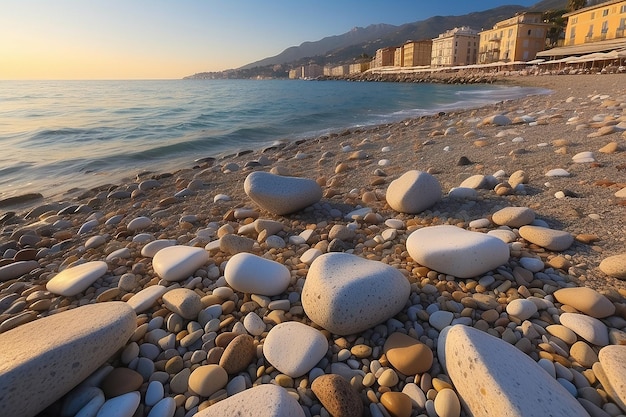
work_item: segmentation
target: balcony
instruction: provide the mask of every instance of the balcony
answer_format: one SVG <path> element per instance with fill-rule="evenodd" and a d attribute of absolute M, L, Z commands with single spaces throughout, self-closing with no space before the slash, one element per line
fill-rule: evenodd
<path fill-rule="evenodd" d="M 618 38 L 625 37 L 626 29 L 626 27 L 618 27 L 616 31 L 616 33 L 615 37 Z"/>

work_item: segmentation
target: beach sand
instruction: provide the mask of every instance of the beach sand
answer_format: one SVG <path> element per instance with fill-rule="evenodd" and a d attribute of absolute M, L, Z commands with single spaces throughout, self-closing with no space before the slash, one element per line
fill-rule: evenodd
<path fill-rule="evenodd" d="M 477 109 L 457 111 L 294 142 L 287 141 L 275 147 L 245 152 L 163 174 L 157 167 L 121 184 L 68 194 L 65 202 L 50 205 L 27 217 L 30 206 L 2 216 L 2 250 L 20 260 L 37 260 L 39 267 L 23 276 L 0 276 L 0 333 L 36 319 L 90 303 L 129 299 L 142 289 L 162 282 L 154 271 L 150 259 L 140 254 L 145 241 L 132 239 L 139 233 L 149 233 L 148 239 L 174 239 L 181 245 L 204 247 L 224 234 L 234 234 L 257 217 L 282 222 L 285 247 L 271 247 L 256 235 L 249 236 L 257 242 L 251 252 L 288 266 L 293 281 L 283 295 L 271 299 L 286 299 L 289 294 L 301 292 L 309 266 L 299 258 L 310 248 L 328 249 L 331 227 L 353 222 L 343 216 L 365 206 L 378 215 L 359 220 L 355 238 L 344 243 L 344 250 L 366 259 L 378 261 L 401 270 L 412 285 L 413 300 L 421 300 L 423 311 L 418 320 L 424 332 L 416 335 L 438 355 L 426 309 L 434 303 L 445 310 L 446 300 L 457 301 L 455 292 L 487 294 L 501 304 L 494 309 L 499 320 L 488 325 L 501 337 L 520 320 L 506 316 L 506 305 L 515 298 L 549 293 L 562 286 L 585 286 L 605 295 L 616 308 L 613 321 L 604 321 L 620 335 L 626 328 L 626 281 L 606 275 L 598 266 L 608 257 L 625 253 L 626 199 L 614 195 L 626 186 L 625 131 L 614 127 L 626 125 L 626 75 L 502 76 L 500 83 L 547 88 L 553 92 L 500 103 Z M 575 235 L 575 242 L 564 251 L 552 251 L 523 241 L 507 267 L 519 267 L 519 257 L 534 257 L 546 262 L 543 270 L 560 276 L 562 281 L 537 286 L 536 280 L 528 284 L 532 292 L 498 274 L 492 286 L 477 290 L 479 278 L 463 280 L 437 273 L 409 258 L 405 248 L 408 234 L 423 227 L 448 224 L 470 229 L 470 221 L 490 219 L 493 213 L 507 206 L 528 207 L 551 228 Z M 527 183 L 506 193 L 479 188 L 475 197 L 468 199 L 445 198 L 419 214 L 403 214 L 391 209 L 384 198 L 389 183 L 410 170 L 428 171 L 439 181 L 444 194 L 472 176 L 501 174 L 501 183 L 518 170 L 526 172 Z M 253 338 L 257 354 L 243 373 L 247 384 L 276 383 L 289 389 L 311 415 L 325 415 L 318 398 L 311 391 L 309 377 L 285 378 L 259 353 L 267 332 L 276 322 L 269 308 L 252 296 L 236 291 L 224 307 L 218 334 L 229 331 L 251 311 L 263 318 L 268 329 Z M 318 206 L 281 217 L 261 209 L 244 193 L 244 181 L 251 171 L 269 171 L 309 178 L 321 185 L 323 196 Z M 392 369 L 382 352 L 383 336 L 370 330 L 360 334 L 342 337 L 323 331 L 330 343 L 323 372 L 330 373 L 331 363 L 356 361 L 368 379 L 374 365 Z M 107 259 L 108 272 L 86 290 L 68 298 L 46 291 L 46 282 L 64 268 L 86 261 L 104 261 L 113 251 L 127 248 L 129 253 Z M 414 381 L 433 400 L 438 392 L 429 393 L 428 378 L 449 381 L 436 360 L 430 372 L 403 376 L 392 386 L 363 383 L 364 377 L 351 381 L 368 413 L 375 415 L 382 393 L 401 390 Z M 194 278 L 179 282 L 202 296 L 204 307 L 216 302 L 213 292 L 231 253 L 216 249 Z M 198 396 L 186 389 L 177 395 L 169 391 L 175 372 L 170 368 L 164 396 L 176 397 L 176 417 L 190 414 L 228 396 L 221 388 L 210 396 Z M 527 354 L 535 360 L 548 357 L 584 375 L 591 368 L 547 349 L 540 338 L 530 339 Z M 292 296 L 289 309 L 279 314 L 283 321 L 301 321 L 319 329 L 306 318 L 298 297 Z M 179 349 L 183 367 L 192 369 L 216 361 L 214 356 L 192 364 L 192 352 L 206 347 L 202 343 Z M 172 314 L 160 301 L 138 315 L 138 326 Z M 373 239 L 384 230 L 387 219 L 401 220 L 404 226 L 389 243 Z M 527 116 L 523 122 L 502 126 L 483 123 L 486 118 L 503 114 L 511 120 Z M 315 238 L 305 244 L 290 244 L 288 237 L 312 228 Z M 475 327 L 486 313 L 477 307 L 471 312 L 452 311 L 456 317 L 467 316 Z M 139 232 L 126 228 L 131 219 L 147 216 L 152 222 Z M 356 345 L 372 346 L 369 357 L 342 356 Z M 159 350 L 154 370 L 163 372 L 173 353 Z M 582 152 L 593 152 L 594 162 L 577 163 L 571 158 Z M 615 415 L 615 401 L 605 397 L 597 405 Z M 85 249 L 88 238 L 100 235 L 106 243 Z M 548 171 L 561 168 L 571 174 L 567 177 L 546 177 Z M 134 285 L 119 286 L 122 275 L 133 274 Z M 57 400 L 43 414 L 55 416 L 61 404 Z M 135 415 L 147 415 L 150 409 L 143 399 Z M 145 374 L 140 386 L 131 388 L 145 394 L 149 380 Z M 547 297 L 561 313 L 573 309 L 555 302 L 550 293 Z M 133 367 L 114 356 L 111 361 L 115 367 Z M 397 317 L 409 324 L 411 314 L 405 309 Z M 80 209 L 74 214 L 57 212 L 70 205 Z M 427 415 L 416 404 L 408 415 Z M 604 393 L 606 389 L 596 381 L 588 384 Z M 252 209 L 241 219 L 235 209 Z M 427 286 L 438 290 L 433 294 L 420 292 Z M 136 334 L 132 339 L 139 344 L 146 342 Z M 175 336 L 179 341 L 186 335 L 184 330 Z M 158 181 L 153 188 L 148 186 L 150 178 Z M 541 314 L 541 320 L 551 320 L 550 315 Z M 601 348 L 589 343 L 595 354 Z M 495 224 L 477 231 L 494 230 Z M 214 201 L 217 194 L 229 197 Z M 605 147 L 615 142 L 609 153 Z"/>

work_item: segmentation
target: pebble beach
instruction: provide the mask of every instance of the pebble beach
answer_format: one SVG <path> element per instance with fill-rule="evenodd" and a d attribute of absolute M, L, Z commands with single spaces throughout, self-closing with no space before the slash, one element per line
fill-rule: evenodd
<path fill-rule="evenodd" d="M 450 112 L 244 151 L 221 158 L 206 158 L 172 172 L 146 171 L 117 184 L 70 192 L 63 201 L 32 201 L 0 211 L 0 415 L 13 416 L 385 416 L 626 416 L 626 74 L 499 77 L 498 83 L 545 88 L 553 91 L 475 109 Z"/>

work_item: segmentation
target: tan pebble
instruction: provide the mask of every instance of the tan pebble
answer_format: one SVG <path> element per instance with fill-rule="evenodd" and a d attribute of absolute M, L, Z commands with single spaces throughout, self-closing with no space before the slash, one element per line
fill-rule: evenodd
<path fill-rule="evenodd" d="M 367 204 L 372 203 L 378 201 L 378 200 L 375 193 L 370 191 L 364 192 L 361 198 L 363 202 Z"/>
<path fill-rule="evenodd" d="M 569 144 L 569 141 L 565 139 L 555 139 L 557 140 L 553 140 L 551 143 L 554 147 L 558 147 L 565 146 Z"/>
<path fill-rule="evenodd" d="M 334 417 L 361 417 L 363 413 L 363 404 L 358 394 L 352 387 L 349 382 L 340 376 L 335 374 L 326 374 L 320 376 L 313 381 L 311 388 L 314 393 L 329 413 Z"/>
<path fill-rule="evenodd" d="M 204 397 L 208 397 L 224 387 L 228 381 L 228 374 L 223 368 L 217 365 L 205 365 L 197 368 L 192 372 L 189 378 L 189 388 L 195 393 Z"/>
<path fill-rule="evenodd" d="M 361 344 L 353 346 L 350 350 L 351 354 L 355 356 L 356 358 L 361 359 L 369 357 L 372 353 L 372 348 L 369 346 L 362 344 Z"/>
<path fill-rule="evenodd" d="M 571 268 L 571 264 L 565 257 L 561 256 L 557 256 L 552 258 L 547 262 L 550 267 L 557 269 L 561 269 L 567 271 L 570 266 Z"/>
<path fill-rule="evenodd" d="M 382 404 L 392 417 L 410 417 L 412 412 L 412 404 L 411 400 L 409 396 L 401 392 L 386 392 L 381 395 L 380 399 L 380 403 Z"/>
<path fill-rule="evenodd" d="M 452 388 L 452 385 L 445 381 L 441 379 L 437 378 L 433 378 L 432 381 L 433 388 L 438 392 L 445 388 Z"/>
<path fill-rule="evenodd" d="M 555 150 L 556 155 L 557 154 L 567 154 L 568 152 L 568 148 L 566 147 L 561 147 Z"/>
<path fill-rule="evenodd" d="M 590 316 L 597 318 L 602 318 L 610 316 L 615 313 L 615 306 L 610 300 L 603 295 L 592 289 L 587 287 L 574 287 L 572 288 L 563 288 L 554 292 L 554 296 L 558 302 L 571 306 L 580 311 Z"/>
<path fill-rule="evenodd" d="M 601 239 L 596 235 L 590 234 L 579 234 L 574 238 L 578 241 L 582 243 L 589 244 L 597 241 Z"/>
<path fill-rule="evenodd" d="M 476 147 L 483 147 L 488 146 L 488 142 L 485 140 L 477 140 L 472 144 Z"/>
<path fill-rule="evenodd" d="M 235 374 L 246 369 L 248 366 L 256 356 L 256 348 L 254 344 L 254 340 L 250 335 L 242 334 L 233 339 L 226 347 L 220 359 L 219 364 L 228 374 Z"/>
<path fill-rule="evenodd" d="M 397 374 L 393 369 L 389 368 L 384 371 L 383 372 L 378 379 L 379 386 L 380 385 L 384 387 L 392 387 L 399 383 L 399 378 Z"/>
<path fill-rule="evenodd" d="M 44 311 L 49 309 L 53 302 L 49 299 L 40 299 L 30 304 L 29 308 L 34 311 Z"/>
<path fill-rule="evenodd" d="M 574 343 L 570 349 L 570 355 L 576 362 L 585 367 L 588 368 L 592 367 L 594 363 L 598 361 L 598 356 L 594 350 L 586 343 L 582 341 L 577 341 L 579 342 Z"/>
<path fill-rule="evenodd" d="M 385 178 L 381 177 L 376 177 L 371 179 L 370 184 L 372 186 L 376 186 L 381 185 L 386 183 L 386 182 Z"/>
<path fill-rule="evenodd" d="M 173 197 L 168 197 L 163 199 L 159 201 L 158 205 L 161 207 L 165 207 L 173 204 L 178 202 L 179 200 L 175 197 L 171 196 Z"/>
<path fill-rule="evenodd" d="M 555 336 L 563 341 L 569 345 L 571 345 L 576 342 L 577 338 L 576 334 L 568 328 L 562 325 L 550 325 L 545 328 L 551 335 Z"/>
<path fill-rule="evenodd" d="M 216 337 L 215 341 L 215 345 L 219 347 L 225 348 L 228 344 L 238 336 L 238 334 L 233 332 L 223 332 L 225 333 L 221 333 Z"/>
<path fill-rule="evenodd" d="M 409 336 L 399 332 L 395 332 L 390 335 L 385 342 L 383 350 L 392 366 L 405 375 L 412 375 L 427 371 L 432 366 L 433 358 L 433 354 L 431 350 L 428 346 Z"/>
<path fill-rule="evenodd" d="M 181 356 L 174 356 L 167 361 L 164 368 L 167 373 L 171 374 L 175 374 L 181 371 L 184 367 L 184 362 Z"/>
<path fill-rule="evenodd" d="M 619 150 L 619 146 L 617 142 L 610 142 L 598 150 L 600 151 L 598 152 L 610 154 L 615 152 Z"/>
<path fill-rule="evenodd" d="M 376 381 L 375 375 L 374 374 L 370 372 L 371 373 L 367 373 L 363 379 L 363 382 L 362 382 L 365 387 L 369 387 L 373 385 Z"/>
<path fill-rule="evenodd" d="M 345 172 L 350 168 L 348 164 L 344 163 L 339 163 L 335 168 L 335 173 L 340 173 Z"/>
<path fill-rule="evenodd" d="M 139 389 L 143 382 L 143 377 L 137 372 L 128 368 L 121 367 L 114 369 L 105 377 L 100 386 L 107 398 L 111 398 L 134 391 Z"/>
<path fill-rule="evenodd" d="M 283 387 L 286 388 L 291 388 L 294 386 L 294 382 L 292 378 L 288 376 L 283 374 L 280 374 L 275 377 L 275 381 L 278 385 Z"/>
<path fill-rule="evenodd" d="M 461 410 L 460 402 L 457 395 L 451 388 L 446 388 L 437 393 L 434 401 L 434 405 L 437 416 L 442 417 L 459 417 Z"/>

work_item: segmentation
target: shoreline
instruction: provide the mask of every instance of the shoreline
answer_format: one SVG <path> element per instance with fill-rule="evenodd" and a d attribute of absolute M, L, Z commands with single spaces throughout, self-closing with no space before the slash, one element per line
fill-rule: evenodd
<path fill-rule="evenodd" d="M 182 417 L 226 400 L 232 395 L 225 384 L 207 395 L 196 394 L 174 377 L 208 364 L 218 365 L 227 347 L 214 342 L 241 333 L 251 337 L 254 353 L 238 376 L 237 392 L 267 383 L 284 387 L 311 416 L 325 415 L 321 410 L 324 401 L 312 386 L 313 375 L 345 373 L 369 416 L 390 405 L 381 397 L 388 392 L 418 392 L 432 402 L 444 388 L 453 387 L 454 396 L 464 404 L 461 388 L 444 371 L 438 357 L 439 324 L 433 325 L 436 311 L 507 341 L 536 362 L 541 358 L 562 365 L 573 375 L 570 384 L 579 390 L 609 391 L 592 377 L 600 346 L 575 336 L 596 359 L 588 363 L 577 355 L 572 341 L 555 340 L 546 327 L 558 323 L 558 316 L 577 309 L 556 299 L 553 293 L 562 288 L 588 287 L 605 298 L 615 311 L 601 321 L 611 332 L 611 345 L 626 341 L 626 281 L 608 275 L 598 267 L 605 258 L 625 253 L 626 199 L 614 195 L 626 187 L 626 129 L 626 74 L 510 77 L 503 83 L 552 89 L 552 94 L 530 96 L 473 109 L 448 112 L 277 145 L 203 161 L 171 172 L 145 172 L 120 183 L 65 195 L 63 202 L 44 200 L 13 212 L 0 209 L 2 268 L 19 261 L 36 262 L 38 266 L 16 276 L 0 269 L 0 334 L 80 306 L 130 300 L 146 288 L 160 286 L 190 290 L 199 297 L 203 308 L 219 308 L 218 323 L 189 345 L 179 345 L 202 320 L 197 312 L 181 322 L 181 330 L 169 326 L 177 308 L 159 297 L 139 312 L 131 341 L 121 347 L 124 353 L 107 361 L 115 370 L 128 368 L 141 377 L 139 383 L 128 390 L 141 394 L 138 415 L 146 416 L 153 406 L 144 401 L 149 381 L 159 380 L 164 388 L 163 398 L 173 398 Z M 361 333 L 339 336 L 312 323 L 303 310 L 302 291 L 310 270 L 305 253 L 312 248 L 327 253 L 331 248 L 396 268 L 411 283 L 410 301 L 391 319 Z M 573 244 L 562 250 L 551 250 L 520 238 L 518 226 L 511 226 L 510 259 L 496 270 L 461 279 L 417 263 L 407 252 L 409 234 L 430 226 L 451 225 L 483 234 L 500 228 L 493 222 L 493 214 L 507 207 L 525 207 L 551 228 L 575 237 Z M 294 321 L 320 331 L 330 347 L 311 374 L 291 378 L 277 370 L 262 353 L 268 334 L 278 323 Z M 244 181 L 251 172 L 271 170 L 280 174 L 308 178 L 320 185 L 323 194 L 320 202 L 290 215 L 279 216 L 260 207 L 244 192 Z M 259 296 L 231 289 L 224 278 L 225 265 L 242 250 L 283 264 L 290 272 L 289 288 L 277 295 Z M 444 197 L 418 214 L 399 213 L 388 205 L 386 195 L 390 183 L 409 170 L 427 171 L 439 181 Z M 209 259 L 177 283 L 164 279 L 143 249 L 156 239 L 169 239 L 184 247 L 206 248 Z M 400 331 L 420 341 L 435 357 L 431 368 L 417 373 L 402 375 L 383 350 L 388 335 Z M 93 260 L 106 262 L 106 271 L 86 289 L 70 296 L 55 294 L 45 286 L 59 272 Z M 539 299 L 538 305 L 549 305 L 521 320 L 508 308 L 515 300 Z M 148 327 L 162 329 L 176 347 L 167 349 L 145 336 Z M 446 194 L 467 181 L 477 185 L 471 197 L 456 199 Z M 593 398 L 594 406 L 618 416 L 619 408 L 610 397 Z M 274 233 L 253 230 L 257 218 L 281 223 Z M 413 405 L 406 416 L 426 415 L 423 407 L 409 394 Z M 512 186 L 511 174 L 524 170 L 526 180 L 522 186 Z M 257 314 L 263 329 L 251 331 L 246 316 Z M 592 152 L 594 161 L 579 163 L 571 159 L 583 152 Z M 242 247 L 221 247 L 221 237 L 230 236 Z M 513 122 L 504 126 L 487 122 L 497 114 Z M 56 415 L 61 405 L 57 398 L 42 416 Z M 570 177 L 546 177 L 547 171 L 565 169 Z M 373 212 L 348 219 L 347 214 L 366 207 Z M 543 332 L 533 336 L 522 329 L 526 322 Z M 335 225 L 347 233 L 338 243 L 333 238 Z M 157 354 L 141 356 L 138 345 L 145 345 Z M 150 361 L 151 374 L 136 363 Z M 496 178 L 498 186 L 478 186 L 491 180 Z M 461 410 L 454 417 L 468 415 Z"/>

